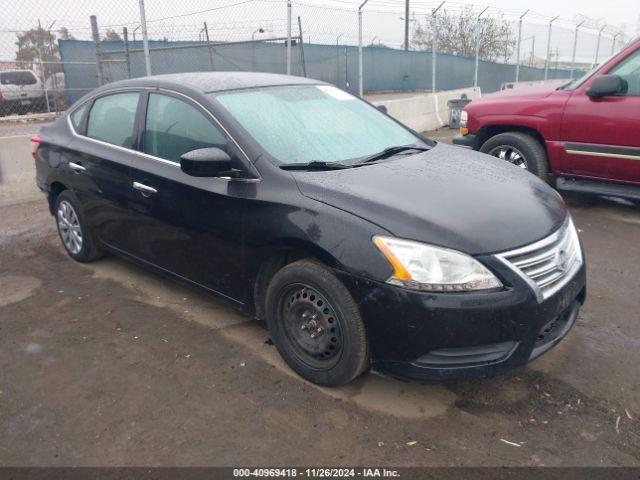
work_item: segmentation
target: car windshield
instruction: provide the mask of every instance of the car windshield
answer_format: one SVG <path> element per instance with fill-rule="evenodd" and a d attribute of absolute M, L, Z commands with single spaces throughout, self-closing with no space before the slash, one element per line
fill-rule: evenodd
<path fill-rule="evenodd" d="M 216 94 L 215 98 L 268 154 L 284 164 L 302 164 L 312 162 L 343 162 L 364 158 L 382 151 L 390 147 L 410 145 L 425 145 L 417 136 L 365 102 L 335 87 L 326 85 L 306 85 L 300 86 L 272 87 Z"/>
<path fill-rule="evenodd" d="M 0 83 L 3 85 L 33 85 L 37 83 L 37 79 L 33 73 L 29 71 L 12 71 L 8 72 L 0 72 Z"/>

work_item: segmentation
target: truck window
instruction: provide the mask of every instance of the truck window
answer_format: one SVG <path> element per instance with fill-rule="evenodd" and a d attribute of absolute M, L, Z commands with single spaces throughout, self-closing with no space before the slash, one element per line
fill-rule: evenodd
<path fill-rule="evenodd" d="M 620 76 L 624 81 L 626 85 L 626 89 L 622 95 L 631 96 L 640 96 L 640 50 L 638 50 L 632 54 L 611 70 L 609 73 Z"/>

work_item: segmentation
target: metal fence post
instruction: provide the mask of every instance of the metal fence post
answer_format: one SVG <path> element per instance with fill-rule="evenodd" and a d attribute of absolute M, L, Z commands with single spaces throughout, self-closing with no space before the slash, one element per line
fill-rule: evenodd
<path fill-rule="evenodd" d="M 145 8 L 144 4 L 144 0 L 139 0 L 140 15 L 141 23 L 141 27 L 143 39 L 143 47 L 145 60 L 146 74 L 148 76 L 152 74 L 150 56 L 148 39 L 147 30 Z"/>
<path fill-rule="evenodd" d="M 338 86 L 340 83 L 340 53 L 339 42 L 341 37 L 345 35 L 342 33 L 336 37 L 336 85 Z"/>
<path fill-rule="evenodd" d="M 605 29 L 607 25 L 605 24 L 599 31 L 598 33 L 596 50 L 594 66 L 598 65 L 599 54 L 601 39 L 602 33 L 604 29 Z"/>
<path fill-rule="evenodd" d="M 522 26 L 524 16 L 529 12 L 529 8 L 519 17 L 518 32 L 517 48 L 516 65 L 515 82 L 519 82 L 519 76 L 521 56 Z"/>
<path fill-rule="evenodd" d="M 131 78 L 131 70 L 130 55 L 129 48 L 128 31 L 127 26 L 123 27 L 123 43 L 127 74 L 127 78 Z"/>
<path fill-rule="evenodd" d="M 436 15 L 437 13 L 445 3 L 443 0 L 438 7 L 432 11 L 432 54 L 431 58 L 432 62 L 432 93 L 436 92 L 437 51 L 437 19 Z"/>
<path fill-rule="evenodd" d="M 364 88 L 363 87 L 363 48 L 362 44 L 363 40 L 362 17 L 362 9 L 369 0 L 364 0 L 364 2 L 359 6 L 358 11 L 358 92 L 360 97 L 362 97 Z"/>
<path fill-rule="evenodd" d="M 578 35 L 580 26 L 584 24 L 586 20 L 583 20 L 583 21 L 577 24 L 575 29 L 574 38 L 572 57 L 572 64 L 571 77 L 573 80 L 574 76 L 575 64 L 576 59 L 577 43 Z"/>
<path fill-rule="evenodd" d="M 291 0 L 287 0 L 287 41 L 286 64 L 286 71 L 287 75 L 291 75 L 292 48 L 292 7 Z"/>
<path fill-rule="evenodd" d="M 481 17 L 486 11 L 490 7 L 486 7 L 485 9 L 481 11 L 477 18 L 475 31 L 476 29 L 475 42 L 476 40 L 475 57 L 474 80 L 474 87 L 478 87 L 479 56 L 481 40 L 481 32 L 480 23 Z"/>
<path fill-rule="evenodd" d="M 547 80 L 548 78 L 549 61 L 551 53 L 551 43 L 552 23 L 560 16 L 556 16 L 549 21 L 548 33 L 547 42 L 547 52 L 545 61 L 544 80 Z"/>
<path fill-rule="evenodd" d="M 97 23 L 97 19 L 95 15 L 91 15 L 90 18 L 92 37 L 94 44 L 96 55 L 97 74 L 98 86 L 103 85 L 104 81 L 104 72 L 102 62 L 102 53 L 100 40 L 98 27 Z"/>
<path fill-rule="evenodd" d="M 300 51 L 302 66 L 302 72 L 304 77 L 307 77 L 306 66 L 305 58 L 304 53 L 303 36 L 301 22 L 301 18 L 299 15 L 298 17 L 299 35 Z"/>
<path fill-rule="evenodd" d="M 210 45 L 210 39 L 209 35 L 207 22 L 205 20 L 204 24 L 204 28 L 205 38 L 208 45 L 208 52 L 210 63 L 211 69 L 213 72 L 214 68 L 214 62 L 212 49 Z"/>

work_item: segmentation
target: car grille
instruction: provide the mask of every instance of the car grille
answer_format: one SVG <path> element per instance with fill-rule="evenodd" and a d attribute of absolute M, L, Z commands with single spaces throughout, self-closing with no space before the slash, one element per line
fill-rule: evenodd
<path fill-rule="evenodd" d="M 582 264 L 583 260 L 578 235 L 572 221 L 569 216 L 562 227 L 546 238 L 527 246 L 497 255 L 500 259 L 525 279 L 534 290 L 539 301 L 547 299 L 559 290 L 571 280 Z"/>

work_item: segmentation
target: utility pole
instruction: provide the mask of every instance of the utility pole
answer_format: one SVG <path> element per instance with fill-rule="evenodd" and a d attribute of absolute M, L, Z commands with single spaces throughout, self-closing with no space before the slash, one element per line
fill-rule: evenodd
<path fill-rule="evenodd" d="M 517 52 L 516 65 L 515 82 L 519 82 L 520 59 L 522 35 L 522 25 L 524 16 L 529 12 L 529 8 L 520 16 L 519 20 L 518 29 Z"/>
<path fill-rule="evenodd" d="M 127 26 L 123 27 L 123 43 L 124 51 L 126 66 L 127 74 L 127 78 L 131 78 L 131 67 L 129 47 L 128 31 Z"/>
<path fill-rule="evenodd" d="M 141 27 L 143 39 L 143 47 L 145 60 L 146 74 L 148 76 L 152 75 L 150 56 L 148 38 L 146 20 L 145 8 L 144 4 L 144 0 L 139 0 L 140 15 L 141 21 Z"/>
<path fill-rule="evenodd" d="M 548 75 L 549 63 L 551 52 L 551 40 L 552 26 L 553 22 L 559 18 L 559 16 L 556 16 L 549 21 L 548 33 L 547 42 L 547 52 L 545 62 L 544 80 L 548 80 Z"/>
<path fill-rule="evenodd" d="M 409 21 L 410 9 L 410 0 L 405 0 L 405 20 L 404 43 L 404 50 L 407 51 L 409 50 L 409 25 L 410 19 Z"/>
<path fill-rule="evenodd" d="M 573 49 L 572 58 L 572 62 L 571 79 L 573 79 L 576 59 L 577 42 L 580 25 L 581 26 L 584 24 L 586 20 L 584 20 L 578 24 L 577 25 L 575 29 L 574 38 Z"/>
<path fill-rule="evenodd" d="M 364 0 L 364 2 L 359 6 L 358 11 L 358 29 L 359 27 L 358 36 L 358 59 L 359 63 L 358 74 L 358 88 L 359 96 L 362 97 L 364 89 L 363 82 L 363 51 L 362 44 L 363 40 L 362 17 L 362 9 L 366 4 L 370 0 Z"/>
<path fill-rule="evenodd" d="M 475 31 L 476 30 L 475 40 L 476 40 L 475 58 L 474 81 L 474 87 L 478 87 L 478 78 L 479 60 L 479 56 L 481 40 L 481 31 L 480 24 L 481 16 L 486 12 L 489 7 L 488 6 L 483 10 L 481 11 L 477 18 Z"/>
<path fill-rule="evenodd" d="M 436 93 L 436 69 L 437 47 L 437 19 L 436 15 L 437 13 L 445 3 L 443 0 L 438 7 L 432 11 L 432 61 L 432 93 Z"/>

